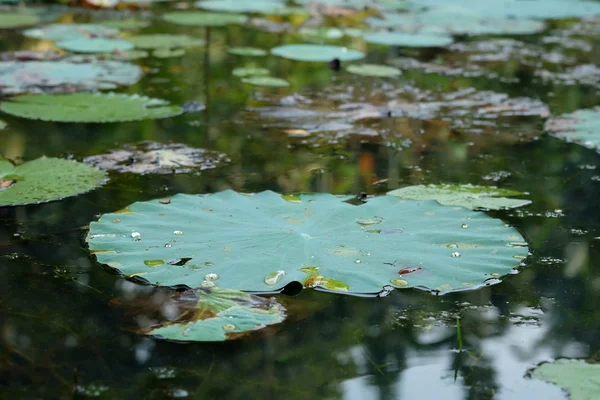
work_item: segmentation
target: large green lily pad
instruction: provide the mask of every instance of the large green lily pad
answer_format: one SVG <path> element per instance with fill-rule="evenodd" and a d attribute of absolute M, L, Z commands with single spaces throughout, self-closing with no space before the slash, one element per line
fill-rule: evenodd
<path fill-rule="evenodd" d="M 600 398 L 600 364 L 596 364 L 588 363 L 582 360 L 559 359 L 553 362 L 542 364 L 533 371 L 531 377 L 555 384 L 566 390 L 570 395 L 570 400 L 595 400 Z"/>
<path fill-rule="evenodd" d="M 451 36 L 430 34 L 416 34 L 397 32 L 377 32 L 364 35 L 364 40 L 370 43 L 380 44 L 393 46 L 410 47 L 443 47 L 452 44 L 453 40 Z"/>
<path fill-rule="evenodd" d="M 87 38 L 113 37 L 118 36 L 120 30 L 102 25 L 88 24 L 52 24 L 39 28 L 30 29 L 23 32 L 24 35 L 28 37 L 60 41 Z"/>
<path fill-rule="evenodd" d="M 256 86 L 269 87 L 286 87 L 291 86 L 289 82 L 283 79 L 275 77 L 267 76 L 251 76 L 242 78 L 242 82 L 252 85 Z"/>
<path fill-rule="evenodd" d="M 569 114 L 565 114 L 548 120 L 545 125 L 545 130 L 564 140 L 575 142 L 589 148 L 596 149 L 600 148 L 600 109 L 587 109 L 579 110 Z"/>
<path fill-rule="evenodd" d="M 38 16 L 29 14 L 9 13 L 0 12 L 0 29 L 7 29 L 20 27 L 25 26 L 30 26 L 39 23 L 40 19 Z"/>
<path fill-rule="evenodd" d="M 247 22 L 248 18 L 247 16 L 241 14 L 219 13 L 204 12 L 182 11 L 166 13 L 163 17 L 164 20 L 175 24 L 190 26 L 224 26 L 234 24 L 243 24 Z"/>
<path fill-rule="evenodd" d="M 245 334 L 261 329 L 266 326 L 281 323 L 285 318 L 285 309 L 273 299 L 267 299 L 239 291 L 214 287 L 209 275 L 209 280 L 204 281 L 205 288 L 196 291 L 197 297 L 197 303 L 191 319 L 188 314 L 183 321 L 177 320 L 150 330 L 144 333 L 152 336 L 175 341 L 222 341 L 239 338 Z"/>
<path fill-rule="evenodd" d="M 492 210 L 497 210 L 505 208 L 514 208 L 523 206 L 531 203 L 531 200 L 521 199 L 512 199 L 508 197 L 520 196 L 524 193 L 507 189 L 500 189 L 493 187 L 479 186 L 467 184 L 465 185 L 458 185 L 440 184 L 438 185 L 418 185 L 405 187 L 388 192 L 388 195 L 396 196 L 403 199 L 424 200 L 437 200 L 441 205 L 455 206 L 459 206 L 474 210 L 482 208 Z"/>
<path fill-rule="evenodd" d="M 304 8 L 294 7 L 287 7 L 284 0 L 253 0 L 249 1 L 231 0 L 203 0 L 195 3 L 197 7 L 211 11 L 222 12 L 245 13 L 256 13 L 274 15 L 304 14 L 308 12 Z"/>
<path fill-rule="evenodd" d="M 75 39 L 62 41 L 56 43 L 56 46 L 68 51 L 80 53 L 109 53 L 117 51 L 125 51 L 133 49 L 134 45 L 130 42 L 125 40 L 119 39 L 95 38 L 79 38 Z"/>
<path fill-rule="evenodd" d="M 75 63 L 63 61 L 31 61 L 25 62 L 11 61 L 9 62 L 0 62 L 0 93 L 13 94 L 28 92 L 43 92 L 47 91 L 56 92 L 78 90 L 105 89 L 113 89 L 120 85 L 128 85 L 136 83 L 141 77 L 143 73 L 140 67 L 132 64 L 115 61 L 97 61 L 86 63 Z"/>
<path fill-rule="evenodd" d="M 128 38 L 128 41 L 134 44 L 136 48 L 147 49 L 175 48 L 203 46 L 206 42 L 201 39 L 186 35 L 166 34 L 146 34 L 144 35 L 139 35 Z"/>
<path fill-rule="evenodd" d="M 100 262 L 117 269 L 126 276 L 145 280 L 153 285 L 201 287 L 209 273 L 217 287 L 259 292 L 276 292 L 291 282 L 300 282 L 303 286 L 357 294 L 380 292 L 384 286 L 425 288 L 442 291 L 477 287 L 492 278 L 507 274 L 527 255 L 527 248 L 522 246 L 523 238 L 514 228 L 508 227 L 501 221 L 460 207 L 446 207 L 434 201 L 401 200 L 394 196 L 385 195 L 371 199 L 364 205 L 354 206 L 342 200 L 348 199 L 326 194 L 307 194 L 296 196 L 284 196 L 268 191 L 252 195 L 226 191 L 214 194 L 198 196 L 179 194 L 171 198 L 135 203 L 120 212 L 103 215 L 98 222 L 92 222 L 87 239 L 90 248 Z"/>
<path fill-rule="evenodd" d="M 242 56 L 254 56 L 256 57 L 265 56 L 269 53 L 265 50 L 260 48 L 248 47 L 232 47 L 227 50 L 228 54 L 232 54 Z"/>
<path fill-rule="evenodd" d="M 375 77 L 395 77 L 399 76 L 403 73 L 397 68 L 384 65 L 370 64 L 352 64 L 347 67 L 346 70 L 351 73 L 359 75 Z"/>
<path fill-rule="evenodd" d="M 327 62 L 337 58 L 341 61 L 351 61 L 361 59 L 365 57 L 364 53 L 360 51 L 338 46 L 328 45 L 298 44 L 292 44 L 288 45 L 281 45 L 270 50 L 272 54 L 288 59 L 300 61 L 323 62 Z"/>
<path fill-rule="evenodd" d="M 52 95 L 24 95 L 0 103 L 0 110 L 9 114 L 25 118 L 61 122 L 89 122 L 98 123 L 131 121 L 172 117 L 182 113 L 182 107 L 171 105 L 165 100 L 149 98 L 144 96 L 109 93 L 74 93 L 76 94 Z"/>
<path fill-rule="evenodd" d="M 101 186 L 105 181 L 106 177 L 104 172 L 97 169 L 72 160 L 42 157 L 33 161 L 27 162 L 16 167 L 9 161 L 0 159 L 0 206 L 13 206 L 46 202 L 84 193 Z"/>

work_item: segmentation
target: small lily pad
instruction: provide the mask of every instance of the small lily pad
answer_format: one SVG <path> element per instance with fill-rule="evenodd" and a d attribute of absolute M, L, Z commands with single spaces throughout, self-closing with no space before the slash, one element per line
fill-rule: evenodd
<path fill-rule="evenodd" d="M 352 64 L 347 67 L 346 70 L 351 73 L 365 76 L 378 77 L 396 77 L 401 75 L 403 73 L 397 68 L 383 65 L 369 64 Z"/>
<path fill-rule="evenodd" d="M 600 364 L 594 364 L 586 362 L 582 360 L 560 359 L 550 363 L 543 363 L 534 370 L 531 375 L 534 378 L 555 384 L 567 391 L 571 400 L 595 400 L 600 398 L 600 386 L 599 382 L 600 372 Z"/>
<path fill-rule="evenodd" d="M 133 49 L 134 45 L 129 41 L 118 39 L 96 38 L 81 38 L 62 41 L 56 43 L 56 46 L 68 51 L 82 53 L 108 53 L 116 51 L 125 51 Z"/>
<path fill-rule="evenodd" d="M 237 77 L 258 76 L 262 76 L 269 75 L 270 71 L 268 69 L 259 67 L 238 67 L 240 68 L 235 68 L 232 72 L 233 75 Z"/>
<path fill-rule="evenodd" d="M 104 154 L 87 157 L 84 162 L 103 170 L 141 174 L 163 174 L 186 173 L 196 170 L 203 170 L 215 168 L 219 163 L 228 161 L 225 154 L 198 148 L 191 148 L 182 144 L 163 144 L 152 142 L 145 142 L 137 146 L 130 146 Z"/>
<path fill-rule="evenodd" d="M 147 49 L 181 48 L 190 47 L 203 46 L 206 42 L 201 39 L 186 35 L 166 34 L 147 34 L 143 35 L 140 35 L 129 37 L 128 41 L 134 44 L 136 48 Z"/>
<path fill-rule="evenodd" d="M 451 36 L 430 34 L 417 34 L 397 32 L 378 32 L 374 33 L 368 33 L 363 37 L 366 42 L 391 46 L 410 47 L 443 47 L 452 44 L 453 40 Z"/>
<path fill-rule="evenodd" d="M 33 38 L 44 39 L 59 41 L 71 40 L 85 38 L 105 38 L 114 37 L 119 35 L 119 30 L 117 29 L 101 25 L 89 24 L 52 24 L 39 28 L 30 29 L 23 32 L 25 36 Z"/>
<path fill-rule="evenodd" d="M 38 16 L 29 14 L 9 13 L 0 12 L 0 29 L 8 29 L 26 26 L 34 25 L 40 22 L 40 18 Z"/>
<path fill-rule="evenodd" d="M 273 87 L 286 87 L 291 86 L 289 82 L 283 79 L 269 76 L 250 76 L 242 79 L 242 82 L 256 86 Z"/>
<path fill-rule="evenodd" d="M 365 57 L 364 53 L 360 51 L 338 46 L 328 45 L 298 44 L 292 44 L 290 45 L 284 45 L 271 49 L 272 54 L 288 59 L 300 61 L 327 62 L 337 58 L 341 61 L 352 61 L 361 59 Z"/>
<path fill-rule="evenodd" d="M 154 57 L 161 58 L 171 58 L 180 57 L 186 54 L 186 50 L 184 49 L 174 49 L 164 48 L 161 48 L 154 50 L 152 54 Z"/>
<path fill-rule="evenodd" d="M 265 56 L 268 54 L 266 50 L 258 48 L 250 47 L 232 47 L 227 50 L 228 53 L 236 55 L 245 56 Z"/>
<path fill-rule="evenodd" d="M 188 314 L 183 321 L 177 320 L 162 326 L 156 327 L 145 332 L 145 334 L 168 340 L 196 342 L 222 341 L 240 338 L 246 334 L 263 328 L 270 325 L 281 323 L 286 317 L 284 308 L 273 299 L 268 299 L 235 290 L 210 287 L 196 291 L 198 299 L 196 307 L 191 310 L 192 318 Z M 208 279 L 206 286 L 214 282 Z"/>
<path fill-rule="evenodd" d="M 166 13 L 163 17 L 164 20 L 175 24 L 190 26 L 224 26 L 234 24 L 243 24 L 247 22 L 248 18 L 247 16 L 241 14 L 219 13 L 185 11 L 184 11 Z"/>
<path fill-rule="evenodd" d="M 42 203 L 80 194 L 90 191 L 100 186 L 105 182 L 106 176 L 104 172 L 76 161 L 63 159 L 43 157 L 17 166 L 6 160 L 0 160 L 0 206 L 11 206 Z"/>
<path fill-rule="evenodd" d="M 0 110 L 9 114 L 25 118 L 61 122 L 80 122 L 99 123 L 131 121 L 172 117 L 182 113 L 182 107 L 171 105 L 165 100 L 149 98 L 144 96 L 109 93 L 74 93 L 76 94 L 53 95 L 29 95 L 19 96 L 0 103 Z"/>
<path fill-rule="evenodd" d="M 112 60 L 123 61 L 130 61 L 137 60 L 145 58 L 149 56 L 149 52 L 142 50 L 131 50 L 127 51 L 122 51 L 112 52 L 103 56 Z"/>
<path fill-rule="evenodd" d="M 592 149 L 600 149 L 600 109 L 587 109 L 579 110 L 569 114 L 565 114 L 548 120 L 545 125 L 545 130 L 550 132 L 557 137 L 564 140 L 575 142 Z"/>
<path fill-rule="evenodd" d="M 110 28 L 122 30 L 134 30 L 144 28 L 150 26 L 150 21 L 139 20 L 135 19 L 122 19 L 118 20 L 110 20 L 98 22 L 96 23 Z"/>
<path fill-rule="evenodd" d="M 459 206 L 474 210 L 482 208 L 492 210 L 497 210 L 505 208 L 514 208 L 523 206 L 531 203 L 531 200 L 511 199 L 507 197 L 520 196 L 524 193 L 507 189 L 500 189 L 493 187 L 469 185 L 457 185 L 441 184 L 439 185 L 422 185 L 410 186 L 388 192 L 388 195 L 396 196 L 403 199 L 426 200 L 437 200 L 441 205 L 455 206 Z"/>

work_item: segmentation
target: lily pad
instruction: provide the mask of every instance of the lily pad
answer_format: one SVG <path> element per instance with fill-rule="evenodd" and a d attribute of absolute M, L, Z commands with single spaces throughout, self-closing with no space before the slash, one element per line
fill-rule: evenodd
<path fill-rule="evenodd" d="M 164 48 L 161 48 L 154 50 L 152 54 L 154 57 L 161 58 L 169 58 L 180 57 L 186 54 L 186 50 L 184 49 L 174 49 Z"/>
<path fill-rule="evenodd" d="M 181 11 L 177 12 L 166 13 L 163 17 L 165 21 L 181 25 L 192 26 L 224 26 L 234 24 L 243 24 L 247 22 L 248 18 L 247 16 L 240 14 L 220 13 L 200 12 Z"/>
<path fill-rule="evenodd" d="M 215 194 L 197 196 L 181 194 L 165 199 L 134 203 L 121 212 L 103 215 L 98 222 L 92 222 L 87 239 L 90 249 L 102 263 L 117 269 L 126 276 L 134 276 L 155 285 L 201 287 L 209 273 L 217 287 L 260 292 L 276 292 L 291 282 L 300 282 L 303 286 L 357 294 L 380 292 L 384 286 L 425 288 L 442 292 L 477 287 L 492 278 L 510 273 L 518 263 L 517 259 L 527 255 L 527 248 L 511 244 L 525 241 L 518 232 L 501 221 L 461 207 L 446 207 L 434 201 L 401 200 L 394 196 L 379 196 L 358 207 L 345 202 L 349 197 L 339 197 L 327 194 L 306 194 L 295 196 L 284 196 L 268 191 L 252 195 L 226 191 Z M 161 264 L 148 266 L 148 260 L 162 260 Z"/>
<path fill-rule="evenodd" d="M 150 21 L 139 20 L 135 19 L 122 19 L 118 20 L 110 20 L 98 22 L 98 24 L 111 28 L 122 30 L 134 30 L 144 28 L 150 26 Z"/>
<path fill-rule="evenodd" d="M 256 76 L 260 76 L 269 75 L 270 73 L 269 69 L 258 67 L 238 67 L 240 68 L 235 68 L 232 72 L 233 75 L 239 77 Z"/>
<path fill-rule="evenodd" d="M 600 109 L 585 109 L 576 111 L 572 113 L 559 116 L 548 120 L 545 125 L 545 130 L 550 132 L 559 138 L 568 141 L 572 141 L 592 149 L 600 149 Z"/>
<path fill-rule="evenodd" d="M 99 123 L 131 121 L 172 117 L 182 113 L 182 107 L 171 105 L 165 100 L 149 98 L 144 96 L 109 93 L 74 93 L 76 94 L 52 95 L 24 95 L 0 103 L 0 110 L 9 114 L 25 118 L 61 122 L 80 122 Z"/>
<path fill-rule="evenodd" d="M 392 46 L 411 47 L 443 47 L 451 44 L 453 40 L 451 36 L 430 34 L 423 34 L 419 33 L 415 34 L 398 32 L 377 32 L 364 35 L 364 40 L 370 43 L 380 44 Z"/>
<path fill-rule="evenodd" d="M 104 172 L 76 161 L 63 159 L 43 157 L 17 166 L 6 160 L 0 160 L 0 206 L 11 206 L 42 203 L 80 194 L 90 191 L 100 186 L 105 182 L 106 176 Z"/>
<path fill-rule="evenodd" d="M 211 287 L 197 290 L 197 305 L 193 311 L 193 318 L 186 317 L 185 321 L 175 321 L 165 325 L 151 329 L 145 334 L 169 340 L 203 342 L 236 339 L 250 332 L 258 330 L 270 325 L 281 323 L 285 318 L 285 309 L 273 299 L 268 299 L 235 290 Z M 210 286 L 212 280 L 207 280 L 205 285 Z"/>
<path fill-rule="evenodd" d="M 40 22 L 40 18 L 38 16 L 29 14 L 9 13 L 0 12 L 0 29 L 8 29 L 26 26 L 34 25 Z"/>
<path fill-rule="evenodd" d="M 347 67 L 346 70 L 351 73 L 365 76 L 378 77 L 396 77 L 401 75 L 403 73 L 397 68 L 383 65 L 369 64 L 359 64 L 361 65 L 352 64 Z"/>
<path fill-rule="evenodd" d="M 600 386 L 599 382 L 600 372 L 600 364 L 593 364 L 580 360 L 560 359 L 550 363 L 543 363 L 532 372 L 531 377 L 555 384 L 568 391 L 570 400 L 595 400 L 600 398 Z"/>
<path fill-rule="evenodd" d="M 188 147 L 182 144 L 170 144 L 166 145 L 154 142 L 145 142 L 137 146 L 127 146 L 123 149 L 112 151 L 106 154 L 92 156 L 85 158 L 84 162 L 103 170 L 110 170 L 140 174 L 146 174 L 150 173 L 157 174 L 187 173 L 196 170 L 214 169 L 219 163 L 227 161 L 226 155 L 221 153 L 202 149 Z"/>
<path fill-rule="evenodd" d="M 328 45 L 298 44 L 293 44 L 275 47 L 271 51 L 272 54 L 288 59 L 300 61 L 327 62 L 337 58 L 341 61 L 352 61 L 361 59 L 365 57 L 364 53 L 360 51 L 338 46 Z"/>
<path fill-rule="evenodd" d="M 286 87 L 291 86 L 289 82 L 283 79 L 269 76 L 251 76 L 242 79 L 242 82 L 256 86 L 273 87 Z"/>
<path fill-rule="evenodd" d="M 130 50 L 128 51 L 119 51 L 104 55 L 104 57 L 108 58 L 112 60 L 125 61 L 130 61 L 137 60 L 145 58 L 149 56 L 148 52 L 144 50 Z"/>
<path fill-rule="evenodd" d="M 0 121 L 0 130 L 1 130 L 5 129 L 8 125 L 5 121 L 1 120 Z"/>
<path fill-rule="evenodd" d="M 479 186 L 467 184 L 461 185 L 439 184 L 441 185 L 422 185 L 410 186 L 398 189 L 388 192 L 388 195 L 396 196 L 403 199 L 426 200 L 437 200 L 441 205 L 455 206 L 459 206 L 474 210 L 482 208 L 484 209 L 495 210 L 520 207 L 531 203 L 531 200 L 513 199 L 507 197 L 521 196 L 523 193 L 507 189 L 500 189 L 493 187 Z"/>
<path fill-rule="evenodd" d="M 203 46 L 206 42 L 201 39 L 186 35 L 166 34 L 146 34 L 144 35 L 140 35 L 129 37 L 128 41 L 134 44 L 136 48 L 147 49 L 175 48 Z"/>
<path fill-rule="evenodd" d="M 266 50 L 258 48 L 250 47 L 232 47 L 227 50 L 228 53 L 236 55 L 245 56 L 265 56 L 268 54 Z"/>
<path fill-rule="evenodd" d="M 43 27 L 31 29 L 24 31 L 23 34 L 28 37 L 60 41 L 71 40 L 85 38 L 105 38 L 114 37 L 119 35 L 119 30 L 117 29 L 101 25 L 89 24 L 51 24 Z"/>
<path fill-rule="evenodd" d="M 118 39 L 94 38 L 80 38 L 78 39 L 68 40 L 57 42 L 56 46 L 68 51 L 82 53 L 108 53 L 118 51 L 125 51 L 133 49 L 134 45 L 129 41 Z"/>
<path fill-rule="evenodd" d="M 247 13 L 256 13 L 272 15 L 304 14 L 308 12 L 305 9 L 297 7 L 287 7 L 284 0 L 254 0 L 250 1 L 230 0 L 206 0 L 204 1 L 199 1 L 195 3 L 197 7 L 211 11 L 224 12 Z"/>
<path fill-rule="evenodd" d="M 33 92 L 37 93 L 47 91 L 56 92 L 78 90 L 105 89 L 113 89 L 120 85 L 129 85 L 138 82 L 143 73 L 140 67 L 132 64 L 115 61 L 98 61 L 86 63 L 76 63 L 60 61 L 53 62 L 47 61 L 32 61 L 28 62 L 0 62 L 0 94 L 15 94 L 27 92 Z"/>

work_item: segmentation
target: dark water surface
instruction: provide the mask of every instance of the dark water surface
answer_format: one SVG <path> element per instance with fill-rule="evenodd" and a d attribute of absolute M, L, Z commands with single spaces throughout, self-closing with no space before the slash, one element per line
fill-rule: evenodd
<path fill-rule="evenodd" d="M 269 48 L 281 43 L 303 41 L 297 36 L 242 27 L 212 28 L 182 28 L 157 22 L 148 31 L 186 33 L 209 39 L 210 47 L 190 49 L 184 58 L 140 60 L 147 73 L 139 83 L 119 91 L 165 98 L 178 105 L 193 100 L 206 104 L 206 111 L 163 120 L 113 124 L 70 124 L 38 122 L 1 115 L 10 127 L 0 133 L 0 154 L 29 160 L 42 156 L 83 158 L 140 141 L 175 142 L 226 153 L 232 161 L 197 174 L 145 175 L 111 173 L 108 184 L 87 194 L 41 205 L 0 209 L 0 398 L 70 399 L 74 384 L 108 386 L 101 398 L 291 399 L 533 399 L 565 399 L 559 387 L 525 377 L 529 369 L 559 357 L 588 358 L 600 351 L 600 228 L 598 164 L 600 157 L 596 152 L 543 134 L 543 117 L 490 118 L 481 131 L 450 126 L 441 119 L 424 121 L 398 116 L 356 122 L 356 132 L 372 128 L 378 135 L 315 133 L 303 138 L 287 137 L 282 128 L 299 128 L 292 121 L 269 119 L 247 109 L 281 105 L 281 99 L 296 93 L 319 103 L 320 110 L 333 111 L 341 104 L 355 102 L 384 103 L 386 94 L 407 86 L 446 94 L 471 87 L 544 101 L 552 115 L 598 105 L 596 86 L 544 83 L 534 78 L 532 67 L 508 60 L 490 64 L 487 69 L 520 82 L 486 77 L 446 76 L 412 69 L 394 80 L 363 78 L 330 70 L 326 64 L 293 62 L 274 57 L 248 60 L 225 53 L 227 47 L 249 45 Z M 98 265 L 85 249 L 86 225 L 100 214 L 120 209 L 131 203 L 177 193 L 210 193 L 230 188 L 238 191 L 319 192 L 376 194 L 407 185 L 440 182 L 485 184 L 527 192 L 533 203 L 521 209 L 489 213 L 517 227 L 531 244 L 531 256 L 518 274 L 507 276 L 500 285 L 438 297 L 416 290 L 399 290 L 383 298 L 361 298 L 303 290 L 297 297 L 277 296 L 289 309 L 289 317 L 283 324 L 237 341 L 221 343 L 178 344 L 145 337 L 131 331 L 147 315 L 132 311 L 138 302 L 149 303 L 159 291 L 127 281 Z M 287 89 L 264 89 L 246 85 L 230 75 L 233 68 L 251 63 L 265 67 L 293 84 Z M 464 56 L 447 50 L 409 51 L 370 46 L 366 62 L 383 63 L 406 55 L 425 62 Z M 26 39 L 17 32 L 1 32 L 0 50 L 41 48 L 49 42 Z M 575 53 L 582 62 L 594 62 L 597 51 Z M 464 352 L 458 351 L 456 319 L 460 318 Z M 545 35 L 516 38 L 537 45 Z M 587 36 L 593 50 L 600 43 Z M 125 307 L 115 307 L 116 297 Z M 76 17 L 87 22 L 88 14 Z"/>

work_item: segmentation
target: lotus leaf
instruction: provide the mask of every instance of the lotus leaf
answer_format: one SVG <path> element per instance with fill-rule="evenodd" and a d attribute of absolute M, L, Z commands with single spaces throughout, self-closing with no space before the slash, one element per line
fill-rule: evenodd
<path fill-rule="evenodd" d="M 34 15 L 23 14 L 13 13 L 8 13 L 0 12 L 0 29 L 7 29 L 33 25 L 39 23 L 40 19 L 38 16 Z"/>
<path fill-rule="evenodd" d="M 358 65 L 354 64 L 349 66 L 345 69 L 351 73 L 360 75 L 376 77 L 396 77 L 402 75 L 401 71 L 397 68 L 383 65 L 369 64 L 362 64 Z"/>
<path fill-rule="evenodd" d="M 80 194 L 90 191 L 102 185 L 105 181 L 106 177 L 104 172 L 97 169 L 72 160 L 44 157 L 16 166 L 6 160 L 0 160 L 0 206 L 13 206 L 46 202 Z"/>
<path fill-rule="evenodd" d="M 514 228 L 508 227 L 501 221 L 461 207 L 446 207 L 434 201 L 401 200 L 394 196 L 379 196 L 358 207 L 345 202 L 347 198 L 324 194 L 306 194 L 295 196 L 284 196 L 268 191 L 252 195 L 226 191 L 215 194 L 195 196 L 179 194 L 171 198 L 135 203 L 117 213 L 103 215 L 98 222 L 92 222 L 87 239 L 90 249 L 102 263 L 117 269 L 128 277 L 135 277 L 156 285 L 202 287 L 208 279 L 218 287 L 257 292 L 275 292 L 292 282 L 300 282 L 303 286 L 357 294 L 380 292 L 384 286 L 428 288 L 432 290 L 449 291 L 476 287 L 495 277 L 510 273 L 521 257 L 527 256 L 527 247 L 522 247 L 523 238 Z"/>
<path fill-rule="evenodd" d="M 84 38 L 88 38 L 111 37 L 118 36 L 120 30 L 101 25 L 87 24 L 52 24 L 39 28 L 30 29 L 23 32 L 24 35 L 28 37 L 60 41 Z"/>
<path fill-rule="evenodd" d="M 128 41 L 134 44 L 136 48 L 147 49 L 173 48 L 202 46 L 205 44 L 204 40 L 186 35 L 164 34 L 146 34 L 144 35 L 140 35 L 129 37 Z"/>
<path fill-rule="evenodd" d="M 82 64 L 62 61 L 58 62 L 42 61 L 32 61 L 28 62 L 0 62 L 0 93 L 16 94 L 16 93 L 49 91 L 58 92 L 66 90 L 115 89 L 118 85 L 128 85 L 136 83 L 141 77 L 143 73 L 140 67 L 127 63 L 115 61 L 98 61 Z"/>
<path fill-rule="evenodd" d="M 497 210 L 505 208 L 514 208 L 523 206 L 531 203 L 531 200 L 515 199 L 511 199 L 507 197 L 520 196 L 524 193 L 507 189 L 500 189 L 493 187 L 469 185 L 457 185 L 441 184 L 439 185 L 422 185 L 410 186 L 388 192 L 388 195 L 396 196 L 403 199 L 426 200 L 437 200 L 441 205 L 455 206 L 459 206 L 474 210 L 482 208 L 492 210 Z"/>
<path fill-rule="evenodd" d="M 232 47 L 227 50 L 228 53 L 236 55 L 245 56 L 265 56 L 268 54 L 266 50 L 258 48 L 248 47 Z"/>
<path fill-rule="evenodd" d="M 180 57 L 186 54 L 186 50 L 184 49 L 174 49 L 164 48 L 161 48 L 154 50 L 152 54 L 154 57 L 161 58 L 169 58 Z"/>
<path fill-rule="evenodd" d="M 57 42 L 56 46 L 68 51 L 82 53 L 108 53 L 118 51 L 125 51 L 133 49 L 134 45 L 129 41 L 118 39 L 94 38 L 78 38 L 80 39 L 75 39 Z"/>
<path fill-rule="evenodd" d="M 337 58 L 341 61 L 351 61 L 361 59 L 365 57 L 364 53 L 360 51 L 338 46 L 328 45 L 296 44 L 289 45 L 281 45 L 270 50 L 272 54 L 288 59 L 300 61 L 323 62 L 327 62 Z"/>
<path fill-rule="evenodd" d="M 254 0 L 250 1 L 230 0 L 203 0 L 195 3 L 197 7 L 208 10 L 220 12 L 251 13 L 257 13 L 275 15 L 302 14 L 307 13 L 306 9 L 294 7 L 287 7 L 284 0 Z"/>
<path fill-rule="evenodd" d="M 238 68 L 235 68 L 232 72 L 233 75 L 238 77 L 255 76 L 260 76 L 269 75 L 270 71 L 269 70 L 265 68 L 255 67 L 242 67 Z"/>
<path fill-rule="evenodd" d="M 89 122 L 98 123 L 131 121 L 172 117 L 182 113 L 182 107 L 171 105 L 165 100 L 149 98 L 144 96 L 109 93 L 105 94 L 99 93 L 74 93 L 76 94 L 52 95 L 24 95 L 0 103 L 0 110 L 9 114 L 25 118 L 61 122 Z"/>
<path fill-rule="evenodd" d="M 446 35 L 426 34 L 419 33 L 415 34 L 398 32 L 377 32 L 364 35 L 364 40 L 370 43 L 380 44 L 393 46 L 412 47 L 443 47 L 451 44 L 453 41 L 452 37 Z"/>
<path fill-rule="evenodd" d="M 545 123 L 545 130 L 551 132 L 556 136 L 564 140 L 573 141 L 589 148 L 596 149 L 600 148 L 600 116 L 600 109 L 584 109 L 550 119 Z"/>
<path fill-rule="evenodd" d="M 534 370 L 531 375 L 534 378 L 555 384 L 566 390 L 570 394 L 569 398 L 572 400 L 595 400 L 600 398 L 600 364 L 596 364 L 588 363 L 582 360 L 560 359 L 550 363 L 543 363 Z"/>
<path fill-rule="evenodd" d="M 248 19 L 246 15 L 239 14 L 219 13 L 201 12 L 181 11 L 177 12 L 166 13 L 163 17 L 165 21 L 181 25 L 192 26 L 224 26 L 234 24 L 242 24 L 246 23 Z"/>
<path fill-rule="evenodd" d="M 242 82 L 256 86 L 273 87 L 286 87 L 290 86 L 289 82 L 283 79 L 274 77 L 266 76 L 252 76 L 248 77 L 242 78 Z"/>
<path fill-rule="evenodd" d="M 244 334 L 261 329 L 266 326 L 281 323 L 285 318 L 285 309 L 273 299 L 267 299 L 235 290 L 213 287 L 197 290 L 197 305 L 193 311 L 193 318 L 186 317 L 186 321 L 177 321 L 149 330 L 146 334 L 174 341 L 222 341 L 239 338 Z"/>
<path fill-rule="evenodd" d="M 112 151 L 106 154 L 92 156 L 85 158 L 84 162 L 104 170 L 110 170 L 140 174 L 145 174 L 149 173 L 160 174 L 187 173 L 195 169 L 200 170 L 215 168 L 219 163 L 227 161 L 226 155 L 224 154 L 203 149 L 191 148 L 181 144 L 173 144 L 165 145 L 153 142 L 145 142 L 137 146 L 127 146 L 123 149 Z"/>

